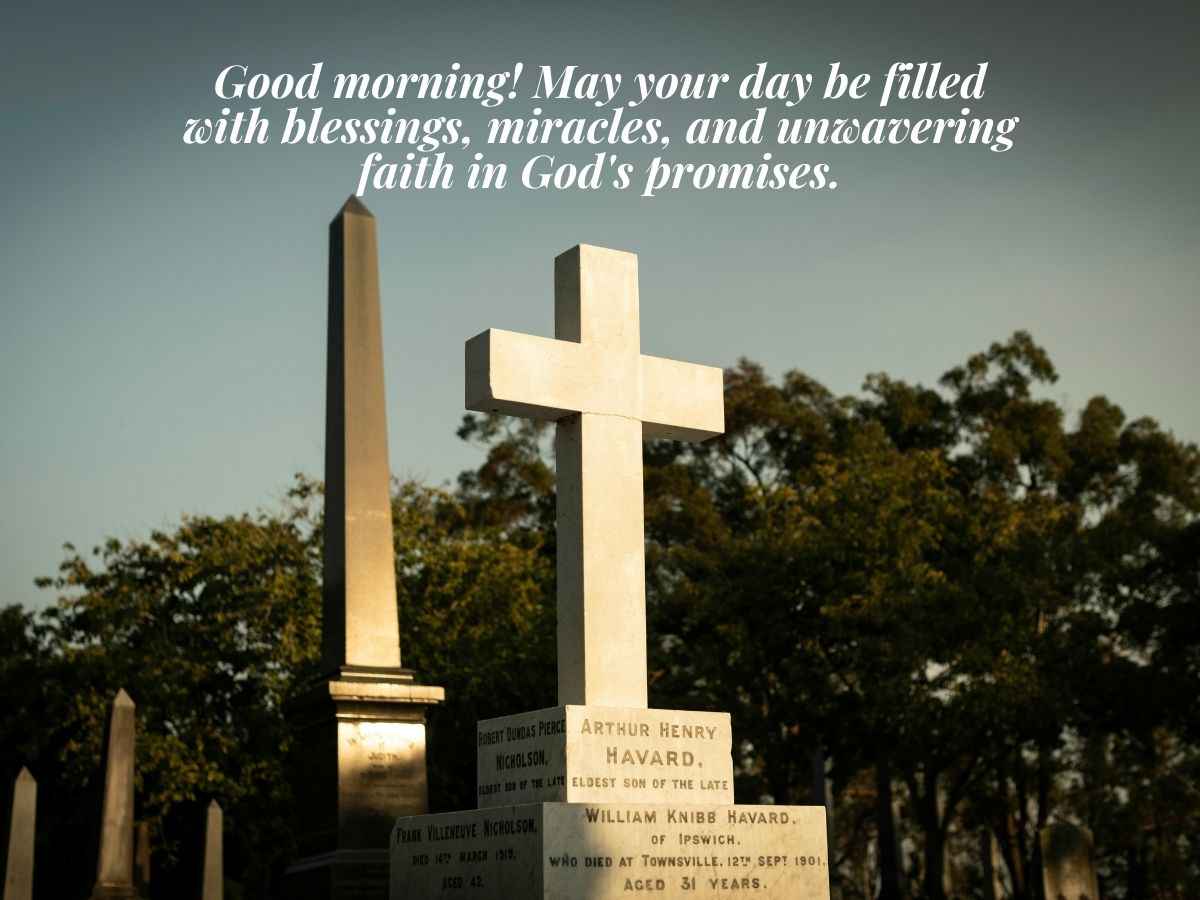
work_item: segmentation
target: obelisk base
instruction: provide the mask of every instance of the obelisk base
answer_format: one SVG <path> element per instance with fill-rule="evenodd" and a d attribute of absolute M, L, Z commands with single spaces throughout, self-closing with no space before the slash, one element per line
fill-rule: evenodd
<path fill-rule="evenodd" d="M 388 840 L 397 816 L 423 814 L 428 808 L 426 765 L 426 710 L 444 700 L 444 688 L 415 683 L 411 670 L 343 667 L 333 679 L 320 682 L 288 710 L 297 723 L 297 739 L 292 755 L 292 776 L 298 796 L 300 858 L 287 869 L 283 881 L 283 896 L 291 900 L 385 900 L 388 888 Z"/>

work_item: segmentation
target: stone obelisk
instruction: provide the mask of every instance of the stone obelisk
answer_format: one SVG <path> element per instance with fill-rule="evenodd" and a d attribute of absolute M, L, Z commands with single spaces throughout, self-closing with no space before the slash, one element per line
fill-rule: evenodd
<path fill-rule="evenodd" d="M 388 893 L 388 841 L 395 818 L 427 810 L 425 722 L 427 708 L 444 700 L 443 688 L 417 684 L 412 671 L 402 668 L 395 578 L 375 217 L 353 196 L 330 224 L 329 252 L 322 681 L 291 711 L 299 729 L 295 764 L 302 819 L 297 830 L 303 857 L 287 871 L 285 891 L 288 898 L 386 898 Z"/>
<path fill-rule="evenodd" d="M 34 848 L 37 786 L 35 780 L 27 768 L 22 768 L 14 782 L 4 886 L 3 900 L 32 900 L 33 889 Z"/>
<path fill-rule="evenodd" d="M 116 900 L 136 897 L 134 882 L 134 792 L 135 704 L 122 688 L 114 699 L 110 716 L 96 883 L 91 896 L 93 900 Z"/>
<path fill-rule="evenodd" d="M 206 816 L 206 830 L 202 890 L 202 900 L 223 900 L 223 813 L 219 804 L 214 799 L 208 806 Z"/>

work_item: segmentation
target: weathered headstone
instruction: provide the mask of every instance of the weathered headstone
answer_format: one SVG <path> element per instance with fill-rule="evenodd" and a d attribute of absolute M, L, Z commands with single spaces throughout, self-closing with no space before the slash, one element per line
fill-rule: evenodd
<path fill-rule="evenodd" d="M 91 900 L 124 900 L 136 897 L 133 868 L 134 856 L 134 803 L 135 705 L 123 688 L 114 699 L 110 715 L 106 753 L 104 790 L 96 881 Z"/>
<path fill-rule="evenodd" d="M 1042 860 L 1044 896 L 1047 900 L 1099 900 L 1099 891 L 1095 863 L 1093 839 L 1090 830 L 1072 824 L 1062 823 L 1045 827 L 1040 834 L 1040 845 Z"/>
<path fill-rule="evenodd" d="M 27 768 L 22 768 L 14 782 L 9 828 L 3 900 L 33 900 L 33 882 L 37 783 Z"/>
<path fill-rule="evenodd" d="M 300 799 L 300 857 L 285 874 L 285 895 L 293 900 L 385 897 L 388 880 L 387 840 L 394 818 L 427 810 L 425 720 L 427 708 L 444 700 L 443 688 L 418 684 L 412 671 L 401 667 L 391 509 L 375 217 L 355 198 L 350 198 L 330 225 L 329 252 L 323 619 L 323 677 L 290 712 L 299 730 L 293 776 Z"/>
<path fill-rule="evenodd" d="M 664 897 L 716 898 L 745 893 L 765 898 L 830 896 L 823 807 L 733 806 L 732 738 L 728 713 L 647 709 L 647 691 L 641 443 L 644 438 L 704 439 L 723 432 L 722 370 L 641 355 L 636 255 L 581 245 L 557 257 L 555 268 L 555 340 L 490 330 L 467 342 L 467 408 L 555 420 L 558 503 L 558 707 L 479 722 L 477 732 L 478 810 L 398 819 L 392 834 L 391 898 L 615 898 L 648 891 Z"/>
<path fill-rule="evenodd" d="M 206 822 L 202 888 L 202 900 L 223 900 L 223 813 L 219 804 L 213 799 L 206 810 Z"/>

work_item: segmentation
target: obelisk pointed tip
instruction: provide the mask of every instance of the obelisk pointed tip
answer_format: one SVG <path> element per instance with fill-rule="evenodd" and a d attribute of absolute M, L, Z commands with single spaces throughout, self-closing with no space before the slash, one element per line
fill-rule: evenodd
<path fill-rule="evenodd" d="M 126 691 L 122 688 L 118 692 L 114 701 L 114 706 L 133 708 L 135 705 L 133 701 Z"/>
<path fill-rule="evenodd" d="M 23 766 L 17 776 L 16 781 L 19 782 L 33 782 L 35 781 L 34 777 L 27 767 Z"/>
<path fill-rule="evenodd" d="M 214 810 L 220 813 L 221 809 L 220 804 L 213 798 L 208 806 L 208 810 Z"/>
<path fill-rule="evenodd" d="M 350 215 L 364 216 L 373 219 L 373 215 L 357 196 L 351 195 L 347 200 L 339 212 L 339 216 Z"/>

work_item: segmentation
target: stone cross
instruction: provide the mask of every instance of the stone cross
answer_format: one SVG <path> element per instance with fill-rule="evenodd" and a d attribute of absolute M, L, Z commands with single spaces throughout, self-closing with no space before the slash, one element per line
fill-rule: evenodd
<path fill-rule="evenodd" d="M 646 708 L 647 690 L 642 453 L 642 440 L 657 438 L 700 441 L 724 432 L 722 369 L 641 355 L 637 255 L 584 244 L 562 253 L 555 261 L 555 340 L 491 329 L 466 342 L 466 408 L 556 421 L 558 630 L 557 637 L 559 703 Z"/>
<path fill-rule="evenodd" d="M 354 197 L 350 197 L 330 226 L 329 302 L 327 372 L 323 618 L 323 669 L 328 673 L 345 668 L 399 668 L 401 664 L 395 579 L 375 217 Z"/>
<path fill-rule="evenodd" d="M 202 892 L 202 900 L 223 900 L 223 812 L 219 804 L 213 799 L 207 808 L 206 821 L 206 832 Z"/>
<path fill-rule="evenodd" d="M 1098 882 L 1095 867 L 1093 838 L 1089 830 L 1072 824 L 1060 823 L 1043 828 L 1040 837 L 1040 846 L 1042 858 L 1044 897 L 1048 900 L 1099 900 Z"/>
<path fill-rule="evenodd" d="M 96 880 L 91 900 L 112 900 L 116 898 L 132 898 L 136 896 L 133 880 L 134 829 L 134 786 L 135 704 L 122 688 L 112 703 L 107 748 L 103 806 Z"/>
<path fill-rule="evenodd" d="M 3 900 L 32 900 L 33 894 L 34 846 L 35 832 L 37 784 L 27 768 L 22 768 L 14 782 Z"/>

